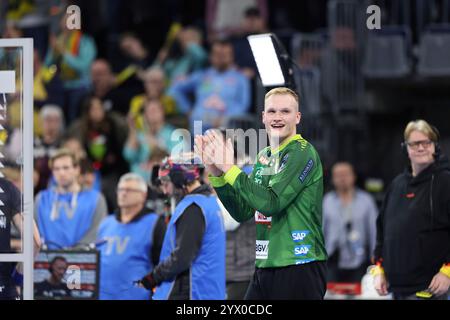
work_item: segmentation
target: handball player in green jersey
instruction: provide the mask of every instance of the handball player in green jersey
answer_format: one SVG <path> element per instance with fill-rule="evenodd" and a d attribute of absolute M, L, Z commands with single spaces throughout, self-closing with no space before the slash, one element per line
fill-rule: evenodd
<path fill-rule="evenodd" d="M 234 219 L 240 222 L 255 218 L 257 232 L 255 249 L 256 259 L 256 269 L 245 299 L 323 299 L 326 289 L 326 261 L 327 257 L 322 230 L 322 210 L 323 176 L 320 158 L 314 147 L 295 130 L 300 121 L 299 99 L 296 93 L 288 88 L 281 87 L 273 89 L 266 94 L 262 119 L 268 135 L 270 145 L 259 152 L 250 177 L 242 172 L 234 162 L 234 150 L 231 140 L 226 141 L 218 131 L 209 131 L 205 136 L 195 136 L 195 151 L 200 154 L 209 173 L 211 182 L 221 201 Z"/>

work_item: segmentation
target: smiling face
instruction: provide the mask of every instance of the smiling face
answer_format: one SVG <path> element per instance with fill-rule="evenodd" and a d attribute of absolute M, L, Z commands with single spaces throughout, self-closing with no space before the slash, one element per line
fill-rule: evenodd
<path fill-rule="evenodd" d="M 410 134 L 406 142 L 407 144 L 408 157 L 413 165 L 425 166 L 434 162 L 435 145 L 432 141 L 427 135 L 420 131 L 414 129 Z"/>
<path fill-rule="evenodd" d="M 265 126 L 270 141 L 278 140 L 280 144 L 284 140 L 296 134 L 296 125 L 300 122 L 301 114 L 298 110 L 298 105 L 294 97 L 288 94 L 273 94 L 266 99 L 265 104 L 265 109 L 262 115 L 262 120 Z"/>

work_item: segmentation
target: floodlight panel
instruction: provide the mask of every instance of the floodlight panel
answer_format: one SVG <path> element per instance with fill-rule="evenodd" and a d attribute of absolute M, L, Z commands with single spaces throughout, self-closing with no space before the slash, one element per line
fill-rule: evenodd
<path fill-rule="evenodd" d="M 270 34 L 264 34 L 262 35 L 256 35 L 248 36 L 248 40 L 261 78 L 262 82 L 264 86 L 272 86 L 283 85 L 285 84 L 285 80 L 272 39 Z"/>

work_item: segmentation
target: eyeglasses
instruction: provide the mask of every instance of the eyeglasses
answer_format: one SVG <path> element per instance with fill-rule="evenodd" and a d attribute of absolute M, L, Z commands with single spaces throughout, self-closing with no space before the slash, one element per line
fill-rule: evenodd
<path fill-rule="evenodd" d="M 416 150 L 418 149 L 420 145 L 424 148 L 428 148 L 434 142 L 430 140 L 422 140 L 420 141 L 406 142 L 406 143 L 411 149 Z"/>
<path fill-rule="evenodd" d="M 139 192 L 143 192 L 143 191 L 139 189 L 127 188 L 117 188 L 117 193 L 124 192 L 124 193 Z"/>

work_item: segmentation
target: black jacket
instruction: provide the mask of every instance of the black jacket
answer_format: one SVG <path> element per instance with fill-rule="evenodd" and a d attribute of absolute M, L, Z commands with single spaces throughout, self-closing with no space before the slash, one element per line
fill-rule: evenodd
<path fill-rule="evenodd" d="M 387 191 L 377 222 L 377 242 L 374 255 L 376 260 L 382 259 L 382 264 L 392 292 L 405 293 L 413 293 L 427 288 L 433 277 L 439 270 L 443 264 L 450 262 L 450 167 L 447 157 L 440 156 L 436 161 L 415 177 L 412 176 L 410 168 L 395 178 Z"/>

